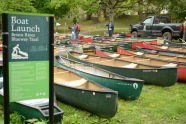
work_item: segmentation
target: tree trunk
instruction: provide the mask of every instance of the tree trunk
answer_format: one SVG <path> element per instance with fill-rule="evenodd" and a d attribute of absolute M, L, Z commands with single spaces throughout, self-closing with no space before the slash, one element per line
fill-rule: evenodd
<path fill-rule="evenodd" d="M 86 18 L 87 20 L 91 20 L 92 16 L 92 14 L 85 14 L 87 15 Z"/>
<path fill-rule="evenodd" d="M 142 21 L 143 17 L 143 15 L 141 11 L 138 11 L 139 21 Z"/>
<path fill-rule="evenodd" d="M 106 9 L 103 9 L 104 18 L 107 19 L 108 19 L 108 14 Z"/>
<path fill-rule="evenodd" d="M 114 9 L 111 8 L 109 13 L 110 17 L 109 15 L 109 21 L 112 21 L 114 24 L 114 15 L 115 17 Z"/>

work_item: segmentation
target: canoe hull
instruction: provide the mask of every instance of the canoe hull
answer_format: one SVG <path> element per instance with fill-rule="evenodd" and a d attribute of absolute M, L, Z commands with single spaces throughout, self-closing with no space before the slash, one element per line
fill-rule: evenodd
<path fill-rule="evenodd" d="M 44 120 L 48 120 L 49 118 L 49 107 L 47 106 L 42 107 L 44 108 L 30 106 L 22 104 L 18 102 L 14 102 L 10 104 L 10 111 L 12 112 L 16 111 L 17 112 L 21 115 L 25 117 L 27 119 L 31 119 L 36 118 L 40 120 L 40 121 Z M 54 122 L 55 124 L 60 123 L 61 123 L 63 114 L 64 112 L 56 106 L 54 106 Z M 0 104 L 3 104 L 3 97 L 0 93 Z"/>
<path fill-rule="evenodd" d="M 174 85 L 177 80 L 177 68 L 168 68 L 146 69 L 125 68 L 112 66 L 108 66 L 99 64 L 93 63 L 78 59 L 79 58 L 73 57 L 70 53 L 68 57 L 73 60 L 81 62 L 87 64 L 93 65 L 100 68 L 104 69 L 111 72 L 116 73 L 120 75 L 133 78 L 137 78 L 145 81 L 144 83 L 156 85 L 165 86 L 169 86 Z"/>
<path fill-rule="evenodd" d="M 178 81 L 181 82 L 186 82 L 186 67 L 180 68 L 182 67 L 178 68 Z"/>
<path fill-rule="evenodd" d="M 174 85 L 177 80 L 177 70 L 176 68 L 162 69 L 125 69 L 127 68 L 123 69 L 115 67 L 111 67 L 100 65 L 95 65 L 97 66 L 104 69 L 112 72 L 117 73 L 124 76 L 136 78 L 144 80 L 146 84 L 150 84 L 164 86 L 169 86 Z"/>
<path fill-rule="evenodd" d="M 102 117 L 113 117 L 115 114 L 117 110 L 117 95 L 116 93 L 106 92 L 93 91 L 80 89 L 63 86 L 64 85 L 55 84 L 54 86 L 57 99 L 61 101 L 77 107 L 88 111 L 96 114 Z"/>
<path fill-rule="evenodd" d="M 41 121 L 44 120 L 48 120 L 49 118 L 49 107 L 48 105 L 45 109 L 41 109 L 40 107 L 40 109 L 33 107 L 28 106 L 18 103 L 12 103 L 11 108 L 12 111 L 15 111 L 19 113 L 25 117 L 25 118 L 30 119 L 37 118 Z M 54 106 L 54 123 L 56 124 L 61 122 L 62 117 L 59 113 L 63 114 L 60 112 L 62 111 L 58 111 L 60 110 L 58 107 Z"/>
<path fill-rule="evenodd" d="M 157 50 L 145 48 L 143 47 L 136 47 L 136 51 L 145 52 L 155 54 L 165 55 L 170 56 L 185 56 L 186 54 L 186 53 L 181 52 L 177 52 L 163 51 Z"/>
<path fill-rule="evenodd" d="M 122 98 L 126 100 L 134 100 L 138 98 L 139 98 L 140 95 L 143 87 L 143 85 L 142 81 L 139 81 L 135 80 L 137 81 L 127 80 L 119 80 L 118 78 L 118 80 L 111 78 L 106 78 L 99 76 L 94 75 L 77 70 L 66 66 L 63 64 L 56 63 L 56 66 L 60 68 L 64 68 L 63 69 L 71 71 L 80 75 L 90 80 L 92 80 L 97 83 L 109 88 L 113 90 L 118 91 L 118 95 Z"/>
<path fill-rule="evenodd" d="M 186 67 L 179 67 L 177 68 L 178 76 L 178 81 L 181 82 L 186 82 Z M 150 58 L 151 59 L 163 61 L 171 63 L 174 63 L 180 65 L 178 64 L 186 66 L 186 64 L 182 62 L 173 61 L 167 60 L 163 60 L 162 58 L 162 60 L 158 58 L 144 57 L 146 58 Z M 130 53 L 126 51 L 121 48 L 118 48 L 118 53 L 121 54 L 130 55 Z M 131 55 L 136 56 L 135 54 L 131 54 Z"/>
<path fill-rule="evenodd" d="M 48 120 L 49 118 L 49 105 L 46 103 L 40 105 L 34 106 L 28 105 L 18 102 L 13 102 L 11 103 L 10 104 L 10 111 L 13 112 L 15 111 L 19 113 L 19 114 L 23 116 L 27 119 L 31 119 L 35 118 L 41 121 L 44 120 Z M 64 111 L 59 108 L 55 105 L 54 106 L 54 124 L 56 124 L 61 123 Z M 0 92 L 0 104 L 2 105 L 4 104 L 3 100 L 4 102 L 4 97 Z M 1 81 L 0 84 L 3 84 Z"/>

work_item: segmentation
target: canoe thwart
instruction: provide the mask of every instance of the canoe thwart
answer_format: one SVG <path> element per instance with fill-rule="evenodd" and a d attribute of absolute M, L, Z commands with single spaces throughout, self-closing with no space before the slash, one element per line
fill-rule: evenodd
<path fill-rule="evenodd" d="M 136 55 L 143 55 L 145 53 L 139 52 L 137 52 Z"/>
<path fill-rule="evenodd" d="M 173 63 L 170 63 L 162 66 L 166 67 L 177 67 L 177 64 Z"/>
<path fill-rule="evenodd" d="M 120 54 L 115 54 L 117 53 L 109 55 L 111 57 L 116 58 L 120 56 Z"/>
<path fill-rule="evenodd" d="M 168 46 L 161 46 L 161 49 L 168 49 Z"/>
<path fill-rule="evenodd" d="M 137 66 L 137 64 L 133 63 L 131 63 L 129 64 L 121 67 L 128 68 L 136 68 Z"/>
<path fill-rule="evenodd" d="M 85 59 L 89 56 L 87 55 L 83 55 L 85 54 L 81 55 L 77 58 L 81 59 Z"/>

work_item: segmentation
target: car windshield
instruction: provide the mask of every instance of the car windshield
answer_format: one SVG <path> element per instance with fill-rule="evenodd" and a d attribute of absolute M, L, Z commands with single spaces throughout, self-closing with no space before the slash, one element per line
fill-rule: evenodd
<path fill-rule="evenodd" d="M 152 21 L 152 17 L 146 19 L 142 22 L 146 24 L 150 23 L 151 25 Z"/>

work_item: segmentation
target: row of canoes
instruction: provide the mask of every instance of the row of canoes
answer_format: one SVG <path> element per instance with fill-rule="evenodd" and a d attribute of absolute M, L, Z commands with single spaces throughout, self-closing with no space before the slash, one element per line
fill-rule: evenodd
<path fill-rule="evenodd" d="M 132 44 L 133 43 L 128 44 L 128 48 L 130 49 L 134 49 L 134 50 L 147 52 L 159 54 L 163 55 L 174 56 L 186 57 L 186 48 L 182 47 L 176 47 L 161 45 L 161 46 L 159 45 L 149 44 L 145 42 L 138 42 L 140 43 L 136 43 Z M 127 46 L 126 44 L 125 46 Z"/>
<path fill-rule="evenodd" d="M 185 82 L 185 74 L 184 76 L 185 68 L 185 63 L 183 62 L 162 60 L 153 58 L 143 57 L 138 55 L 134 55 L 134 53 L 129 53 L 130 55 L 123 55 L 114 53 L 110 53 L 103 51 L 96 50 L 96 55 L 81 54 L 76 52 L 68 52 L 62 51 L 64 52 L 58 53 L 55 57 L 55 61 L 56 69 L 64 69 L 74 73 L 84 77 L 85 80 L 107 87 L 106 89 L 110 88 L 111 90 L 106 90 L 111 92 L 114 90 L 117 91 L 119 97 L 129 100 L 135 99 L 139 97 L 142 88 L 142 82 L 149 84 L 164 86 L 170 86 L 175 84 L 177 80 Z M 87 110 L 97 114 L 104 117 L 110 117 L 114 115 L 116 111 L 112 110 L 104 111 L 105 113 L 100 114 L 100 112 L 90 109 L 96 107 L 91 105 L 85 107 L 84 103 L 74 100 L 75 98 L 70 99 L 70 95 L 68 98 L 63 98 L 66 96 L 60 96 L 60 93 L 58 93 L 57 98 L 62 101 Z M 85 87 L 79 87 L 79 91 L 85 90 Z M 110 111 L 114 112 L 111 115 L 104 114 Z M 119 83 L 117 83 L 118 79 L 114 79 L 114 77 L 120 77 Z M 109 73 L 109 78 L 106 76 L 105 78 L 105 73 Z M 123 48 L 115 45 L 116 49 Z M 82 93 L 75 96 L 77 97 L 81 97 Z M 124 92 L 123 88 L 127 88 L 128 90 Z M 87 89 L 88 91 L 93 92 L 92 89 Z M 133 90 L 139 88 L 139 87 L 141 84 L 141 89 Z M 102 104 L 105 104 L 103 99 Z M 139 79 L 143 80 L 141 83 Z M 117 101 L 116 99 L 111 102 Z M 130 79 L 132 78 L 136 78 L 138 79 Z M 78 85 L 79 81 L 76 81 Z M 57 92 L 61 91 L 58 89 Z M 107 81 L 103 81 L 103 79 L 106 80 Z M 112 105 L 117 105 L 116 103 Z M 117 108 L 116 106 L 112 108 Z M 86 102 L 90 102 L 89 100 Z M 124 84 L 125 81 L 125 86 Z M 78 89 L 73 89 L 76 90 Z M 96 93 L 91 93 L 94 94 Z M 135 80 L 135 84 L 134 81 Z"/>
<path fill-rule="evenodd" d="M 83 55 L 79 53 L 71 52 L 63 52 L 61 55 L 73 60 L 76 61 L 94 66 L 111 72 L 116 73 L 123 76 L 144 80 L 145 83 L 163 86 L 170 86 L 174 84 L 177 80 L 177 68 L 175 67 L 166 67 L 162 68 L 157 66 L 146 66 L 145 64 L 141 64 L 131 63 L 130 61 L 118 59 L 116 58 L 110 58 L 112 57 L 107 58 L 94 55 Z"/>
<path fill-rule="evenodd" d="M 64 69 L 55 67 L 54 70 L 54 79 L 55 83 L 54 88 L 55 86 L 55 91 L 57 99 L 61 101 L 88 111 L 96 114 L 102 117 L 113 117 L 115 114 L 117 110 L 117 104 L 118 94 L 117 92 L 110 89 L 104 87 L 95 83 L 94 81 L 90 80 L 72 72 L 65 70 Z"/>
<path fill-rule="evenodd" d="M 97 55 L 105 57 L 110 57 L 115 58 L 126 61 L 137 64 L 142 64 L 149 67 L 154 68 L 154 67 L 167 68 L 177 68 L 178 76 L 178 81 L 181 82 L 186 82 L 186 63 L 183 63 L 175 61 L 169 61 L 165 59 L 164 60 L 162 59 L 155 58 L 137 55 L 136 54 L 132 54 L 132 52 L 128 52 L 121 48 L 118 48 L 119 53 L 117 53 L 110 52 L 98 50 L 96 51 Z M 122 54 L 118 54 L 120 53 L 124 53 Z"/>
<path fill-rule="evenodd" d="M 184 63 L 176 63 L 164 61 L 159 61 L 155 59 L 148 59 L 144 57 L 136 56 L 123 55 L 116 53 L 112 53 L 104 51 L 96 51 L 97 55 L 91 55 L 74 52 L 64 51 L 58 52 L 55 58 L 55 65 L 56 70 L 59 70 L 65 69 L 68 73 L 72 74 L 72 72 L 79 76 L 82 76 L 80 80 L 78 79 L 73 80 L 73 76 L 69 79 L 74 81 L 67 81 L 67 85 L 70 82 L 80 87 L 72 87 L 72 85 L 65 86 L 66 93 L 62 93 L 62 89 L 57 89 L 57 85 L 61 85 L 59 86 L 63 88 L 66 81 L 63 80 L 70 76 L 64 76 L 63 73 L 58 75 L 58 71 L 54 72 L 55 82 L 65 81 L 61 84 L 60 83 L 56 83 L 55 85 L 57 90 L 56 91 L 57 98 L 62 101 L 89 111 L 99 115 L 103 117 L 110 117 L 114 116 L 117 110 L 117 94 L 121 98 L 128 100 L 132 100 L 137 99 L 140 95 L 143 86 L 143 82 L 149 84 L 164 86 L 170 86 L 175 84 L 177 80 L 179 74 L 184 74 L 179 70 L 183 69 L 185 72 L 185 67 Z M 100 90 L 104 95 L 102 96 L 108 97 L 108 92 L 113 95 L 114 91 L 116 90 L 114 99 L 111 100 L 110 103 L 114 103 L 108 105 L 101 96 L 99 98 L 92 95 L 92 96 L 87 93 L 87 96 L 85 91 L 90 92 L 94 94 L 100 95 Z M 76 97 L 86 99 L 86 102 L 86 103 L 90 103 L 92 99 L 97 99 L 94 101 L 99 101 L 99 105 L 98 108 L 103 105 L 107 106 L 114 109 L 109 109 L 103 108 L 102 113 L 96 109 L 94 104 L 87 104 L 85 105 L 84 101 L 78 101 Z M 88 86 L 84 88 L 84 83 L 81 82 L 83 76 L 85 82 L 89 81 L 89 83 L 91 82 L 94 88 L 95 84 L 99 86 L 105 86 L 106 93 L 102 91 L 104 89 L 92 89 Z M 183 76 L 183 79 L 185 82 L 185 76 Z M 132 79 L 136 77 L 138 79 Z M 68 95 L 72 93 L 74 95 Z M 134 54 L 133 52 L 129 54 Z M 182 80 L 180 77 L 179 80 Z M 69 91 L 67 95 L 67 91 Z M 88 95 L 89 99 L 87 99 Z M 103 100 L 99 99 L 102 98 Z M 110 115 L 107 114 L 110 113 Z"/>
<path fill-rule="evenodd" d="M 124 55 L 102 51 L 95 51 L 99 56 L 92 55 L 88 55 L 76 53 L 63 52 L 55 56 L 55 63 L 54 72 L 55 82 L 54 86 L 56 95 L 59 100 L 94 113 L 102 117 L 113 117 L 117 111 L 117 102 L 118 96 L 126 100 L 133 100 L 137 99 L 140 95 L 144 83 L 165 86 L 169 86 L 174 84 L 177 79 L 177 74 L 179 80 L 185 81 L 185 75 L 178 76 L 185 73 L 185 69 L 183 61 L 175 64 L 172 60 L 169 64 L 165 61 L 160 62 L 155 59 L 151 59 L 143 57 L 135 56 Z M 11 105 L 11 110 L 17 111 L 23 115 L 27 118 L 35 118 L 46 119 L 48 116 L 48 99 L 40 100 L 32 100 L 16 102 Z M 57 107 L 54 108 L 55 116 L 56 120 L 60 120 L 63 112 Z M 3 95 L 1 95 L 0 100 L 2 102 Z"/>
<path fill-rule="evenodd" d="M 142 90 L 143 85 L 143 81 L 138 79 L 128 78 L 108 71 L 76 61 L 67 58 L 67 57 L 63 56 L 59 53 L 55 57 L 55 65 L 54 74 L 55 90 L 57 99 L 61 101 L 80 108 L 89 111 L 98 115 L 102 117 L 112 117 L 116 114 L 118 106 L 118 101 L 117 103 L 118 96 L 123 99 L 128 100 L 133 100 L 137 99 L 140 95 Z"/>

